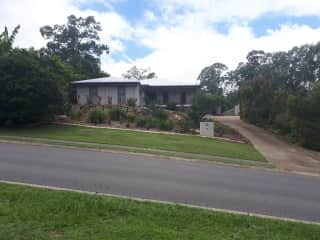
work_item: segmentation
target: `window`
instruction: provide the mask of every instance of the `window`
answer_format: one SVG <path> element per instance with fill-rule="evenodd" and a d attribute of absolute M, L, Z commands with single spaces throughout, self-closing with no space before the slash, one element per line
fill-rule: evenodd
<path fill-rule="evenodd" d="M 118 87 L 118 103 L 119 105 L 123 105 L 126 104 L 126 88 L 124 87 Z"/>

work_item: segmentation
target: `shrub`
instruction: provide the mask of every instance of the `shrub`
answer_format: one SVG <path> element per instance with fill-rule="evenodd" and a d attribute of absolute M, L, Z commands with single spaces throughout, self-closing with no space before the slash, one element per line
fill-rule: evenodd
<path fill-rule="evenodd" d="M 137 117 L 135 121 L 136 122 L 136 126 L 139 127 L 144 128 L 145 127 L 147 122 L 146 117 Z"/>
<path fill-rule="evenodd" d="M 81 120 L 80 119 L 82 115 L 82 112 L 80 107 L 78 106 L 71 106 L 69 111 L 68 114 L 69 115 L 71 119 L 77 120 Z"/>
<path fill-rule="evenodd" d="M 153 118 L 154 117 L 161 120 L 166 120 L 168 117 L 168 112 L 162 109 L 158 108 L 153 108 L 152 111 Z"/>
<path fill-rule="evenodd" d="M 177 107 L 176 103 L 172 102 L 169 102 L 167 105 L 167 109 L 174 111 L 178 110 L 177 109 Z"/>
<path fill-rule="evenodd" d="M 204 116 L 204 114 L 199 111 L 199 109 L 193 106 L 191 110 L 187 112 L 188 116 L 188 117 L 191 121 L 192 127 L 195 128 L 199 128 L 200 124 L 201 121 Z"/>
<path fill-rule="evenodd" d="M 137 99 L 135 98 L 129 98 L 127 101 L 128 106 L 131 107 L 136 107 L 136 105 Z"/>
<path fill-rule="evenodd" d="M 158 124 L 158 128 L 161 130 L 165 131 L 169 131 L 173 129 L 175 125 L 173 121 L 171 120 L 159 120 Z"/>
<path fill-rule="evenodd" d="M 137 116 L 133 113 L 129 113 L 126 115 L 126 119 L 130 122 L 133 123 L 135 121 L 136 117 Z"/>
<path fill-rule="evenodd" d="M 226 135 L 239 135 L 239 133 L 235 130 L 225 125 L 220 123 L 221 122 L 214 121 L 214 130 L 215 136 L 220 137 L 222 137 Z"/>
<path fill-rule="evenodd" d="M 157 123 L 158 120 L 154 118 L 150 117 L 146 117 L 146 126 L 144 126 L 148 129 L 152 128 L 156 128 L 158 124 Z"/>
<path fill-rule="evenodd" d="M 99 109 L 94 109 L 90 111 L 88 117 L 88 122 L 97 124 L 100 123 L 104 123 L 107 115 L 103 110 Z"/>
<path fill-rule="evenodd" d="M 190 120 L 186 119 L 180 121 L 178 121 L 175 123 L 174 130 L 177 132 L 181 133 L 185 133 L 189 132 L 192 127 L 192 122 Z"/>
<path fill-rule="evenodd" d="M 109 110 L 108 114 L 111 120 L 114 121 L 120 121 L 121 119 L 125 119 L 126 117 L 126 112 L 121 109 L 122 108 L 117 107 L 115 108 L 113 108 Z"/>
<path fill-rule="evenodd" d="M 157 125 L 157 120 L 151 117 L 139 117 L 137 118 L 136 119 L 136 126 L 139 127 L 140 127 L 148 129 L 157 127 L 158 123 Z"/>
<path fill-rule="evenodd" d="M 1 88 L 0 95 L 0 125 L 6 122 L 16 124 L 23 124 L 51 120 L 56 113 L 62 111 L 59 108 L 63 107 L 62 85 L 66 84 L 62 79 L 68 75 L 64 73 L 66 67 L 62 62 L 57 65 L 55 61 L 48 57 L 40 54 L 35 50 L 13 49 L 10 54 L 0 55 L 0 84 Z"/>

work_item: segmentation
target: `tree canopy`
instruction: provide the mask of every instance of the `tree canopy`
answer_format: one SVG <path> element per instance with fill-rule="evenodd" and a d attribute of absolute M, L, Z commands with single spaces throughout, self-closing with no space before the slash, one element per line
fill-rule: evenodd
<path fill-rule="evenodd" d="M 134 66 L 128 70 L 127 71 L 127 72 L 121 75 L 124 77 L 130 79 L 134 79 L 138 80 L 149 79 L 156 78 L 156 76 L 155 72 L 152 72 L 150 68 L 145 68 L 147 69 L 141 68 L 136 67 L 138 66 Z"/>
<path fill-rule="evenodd" d="M 63 99 L 61 90 L 63 87 L 62 79 L 59 78 L 56 72 L 60 70 L 54 59 L 46 56 L 41 56 L 36 50 L 13 49 L 11 53 L 0 57 L 0 83 L 1 87 L 0 96 L 0 124 L 9 124 L 7 123 L 17 124 L 33 122 L 50 119 L 52 115 L 58 111 L 59 106 L 63 106 Z"/>
<path fill-rule="evenodd" d="M 222 85 L 226 79 L 226 75 L 225 75 L 228 69 L 228 68 L 225 64 L 221 63 L 215 63 L 210 66 L 205 67 L 201 72 L 198 77 L 199 82 L 200 80 L 200 85 L 204 91 L 210 93 L 215 94 L 222 95 Z"/>
<path fill-rule="evenodd" d="M 287 136 L 292 140 L 300 143 L 305 146 L 319 150 L 320 135 L 319 120 L 319 107 L 320 103 L 319 94 L 320 60 L 320 43 L 313 45 L 304 45 L 300 47 L 296 47 L 286 52 L 266 53 L 262 51 L 253 51 L 248 54 L 246 63 L 241 64 L 232 74 L 239 87 L 239 92 L 241 108 L 241 116 L 244 120 L 273 129 Z"/>
<path fill-rule="evenodd" d="M 217 105 L 229 107 L 239 101 L 241 109 L 241 119 L 270 129 L 286 136 L 293 141 L 314 149 L 320 150 L 320 134 L 319 121 L 320 101 L 319 97 L 320 61 L 320 42 L 313 45 L 304 45 L 299 47 L 295 47 L 288 51 L 282 51 L 270 53 L 259 50 L 254 50 L 248 53 L 246 61 L 239 64 L 235 70 L 228 71 L 226 66 L 221 63 L 216 63 L 203 69 L 198 78 L 199 79 L 203 90 L 206 95 L 202 95 L 195 104 L 193 113 L 197 113 L 201 112 L 198 105 L 201 104 L 206 113 L 212 112 Z M 233 91 L 226 96 L 222 96 L 221 87 L 232 86 Z M 219 94 L 225 101 L 213 101 Z M 223 92 L 226 93 L 226 87 Z"/>
<path fill-rule="evenodd" d="M 100 65 L 100 56 L 104 53 L 109 54 L 109 48 L 107 44 L 101 44 L 99 34 L 102 30 L 100 23 L 96 21 L 94 17 L 91 16 L 84 18 L 71 15 L 68 18 L 67 24 L 50 26 L 43 26 L 40 30 L 41 34 L 45 39 L 50 40 L 47 44 L 47 48 L 43 51 L 50 56 L 56 55 L 60 57 L 62 61 L 71 65 L 77 70 L 77 72 L 87 78 L 110 76 L 101 70 Z"/>
<path fill-rule="evenodd" d="M 1 50 L 0 57 L 0 124 L 20 124 L 50 119 L 54 113 L 61 112 L 67 100 L 68 84 L 71 80 L 79 77 L 71 66 L 62 62 L 58 55 L 50 56 L 40 51 L 32 49 L 21 49 L 12 47 L 15 37 L 18 32 L 19 27 L 18 25 L 9 37 L 7 28 L 0 36 L 0 46 Z"/>

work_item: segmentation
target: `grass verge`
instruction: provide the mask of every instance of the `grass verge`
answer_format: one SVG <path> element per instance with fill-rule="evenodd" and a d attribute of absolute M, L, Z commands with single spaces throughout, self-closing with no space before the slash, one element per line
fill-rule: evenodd
<path fill-rule="evenodd" d="M 29 144 L 41 145 L 58 147 L 67 148 L 65 147 L 78 148 L 99 151 L 107 151 L 122 152 L 140 154 L 145 154 L 149 156 L 153 156 L 154 155 L 160 157 L 178 159 L 199 161 L 197 160 L 212 162 L 220 164 L 231 165 L 236 166 L 257 167 L 268 168 L 270 169 L 275 167 L 271 163 L 267 162 L 258 161 L 254 161 L 239 159 L 223 157 L 211 155 L 197 154 L 169 151 L 153 149 L 149 149 L 117 145 L 100 144 L 80 142 L 72 142 L 68 141 L 47 139 L 34 138 L 11 136 L 0 136 L 0 142 L 6 143 Z"/>
<path fill-rule="evenodd" d="M 217 139 L 204 138 L 197 136 L 186 136 L 170 134 L 150 133 L 131 131 L 127 131 L 112 129 L 99 129 L 74 126 L 69 126 L 50 124 L 52 125 L 48 125 L 30 128 L 6 129 L 0 129 L 0 136 L 14 136 L 49 139 L 103 144 L 115 145 L 151 149 L 168 151 L 184 153 L 199 154 L 247 160 L 265 162 L 264 158 L 252 145 L 235 143 Z"/>
<path fill-rule="evenodd" d="M 233 239 L 242 240 L 254 239 L 279 240 L 285 239 L 296 240 L 318 240 L 320 235 L 320 226 L 301 223 L 267 219 L 191 208 L 175 205 L 139 202 L 133 200 L 71 192 L 50 190 L 0 183 L 0 240 L 45 239 L 132 239 L 218 239 L 229 240 Z"/>

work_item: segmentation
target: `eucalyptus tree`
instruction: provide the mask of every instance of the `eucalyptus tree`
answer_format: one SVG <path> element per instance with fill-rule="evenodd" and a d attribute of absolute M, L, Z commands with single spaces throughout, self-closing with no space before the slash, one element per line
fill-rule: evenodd
<path fill-rule="evenodd" d="M 208 93 L 222 95 L 223 93 L 223 88 L 222 90 L 223 85 L 226 80 L 226 74 L 228 70 L 228 67 L 224 64 L 218 62 L 204 68 L 200 73 L 197 79 L 200 81 L 200 85 L 203 90 Z"/>
<path fill-rule="evenodd" d="M 121 75 L 124 77 L 130 79 L 134 79 L 138 80 L 149 79 L 155 78 L 157 77 L 155 72 L 152 72 L 150 68 L 138 68 L 137 66 L 133 66 L 123 74 Z"/>
<path fill-rule="evenodd" d="M 94 16 L 89 16 L 84 18 L 71 15 L 67 19 L 67 24 L 50 26 L 47 25 L 40 28 L 41 36 L 47 40 L 49 40 L 45 52 L 49 55 L 55 55 L 60 56 L 61 60 L 71 65 L 80 73 L 88 77 L 96 77 L 107 76 L 109 75 L 101 71 L 100 64 L 101 66 L 100 56 L 104 53 L 109 54 L 109 48 L 107 44 L 100 43 L 99 33 L 102 31 L 101 24 L 95 20 Z"/>

